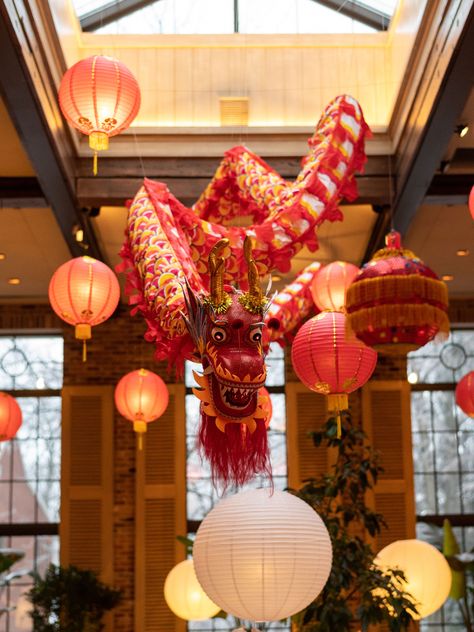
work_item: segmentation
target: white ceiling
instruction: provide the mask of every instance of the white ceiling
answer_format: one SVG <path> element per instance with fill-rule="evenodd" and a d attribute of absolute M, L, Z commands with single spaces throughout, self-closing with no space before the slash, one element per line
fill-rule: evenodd
<path fill-rule="evenodd" d="M 56 268 L 63 263 L 70 259 L 69 252 L 52 211 L 48 208 L 16 209 L 0 208 L 0 252 L 5 254 L 5 259 L 0 261 L 0 298 L 46 300 L 49 281 Z M 12 277 L 18 277 L 21 281 L 20 285 L 10 285 L 7 280 Z"/>

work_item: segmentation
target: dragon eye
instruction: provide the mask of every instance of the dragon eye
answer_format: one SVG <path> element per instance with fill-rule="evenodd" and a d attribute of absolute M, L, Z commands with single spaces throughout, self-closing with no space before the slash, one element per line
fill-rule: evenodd
<path fill-rule="evenodd" d="M 261 341 L 262 337 L 262 332 L 259 330 L 255 330 L 250 333 L 250 340 L 255 343 L 257 343 Z"/>
<path fill-rule="evenodd" d="M 227 337 L 227 334 L 225 329 L 221 327 L 217 326 L 213 327 L 211 331 L 211 335 L 212 339 L 216 342 L 221 343 L 225 341 Z"/>

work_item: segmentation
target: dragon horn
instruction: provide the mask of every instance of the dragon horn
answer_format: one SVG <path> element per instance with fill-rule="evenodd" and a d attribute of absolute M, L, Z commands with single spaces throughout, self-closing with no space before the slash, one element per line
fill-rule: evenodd
<path fill-rule="evenodd" d="M 223 302 L 224 291 L 223 287 L 224 283 L 223 274 L 224 276 L 224 258 L 220 256 L 224 248 L 229 245 L 229 240 L 224 238 L 216 242 L 209 254 L 210 282 L 210 292 L 212 303 L 215 305 L 219 305 Z"/>
<path fill-rule="evenodd" d="M 263 295 L 261 290 L 257 268 L 255 261 L 252 255 L 252 240 L 249 235 L 246 235 L 244 242 L 244 254 L 248 268 L 248 273 L 249 295 L 252 299 L 261 300 Z"/>

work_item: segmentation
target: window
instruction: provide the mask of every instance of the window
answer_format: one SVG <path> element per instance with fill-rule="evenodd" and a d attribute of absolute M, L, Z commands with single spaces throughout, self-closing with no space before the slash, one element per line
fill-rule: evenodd
<path fill-rule="evenodd" d="M 185 370 L 185 383 L 187 388 L 186 403 L 187 467 L 187 510 L 188 524 L 192 535 L 196 530 L 199 523 L 219 500 L 219 494 L 213 487 L 207 462 L 201 460 L 196 447 L 199 419 L 199 400 L 190 392 L 195 383 L 191 371 L 200 369 L 200 365 L 187 363 Z M 287 485 L 286 417 L 285 396 L 284 388 L 285 378 L 284 351 L 277 345 L 272 345 L 271 350 L 266 359 L 267 369 L 266 387 L 272 399 L 273 413 L 268 433 L 269 437 L 274 486 L 278 489 L 285 489 Z M 230 630 L 237 627 L 233 622 L 220 619 L 214 619 L 209 621 L 189 622 L 188 629 L 194 632 L 207 632 L 217 630 Z M 282 623 L 276 622 L 265 626 L 265 629 L 289 630 L 289 627 Z M 247 486 L 250 487 L 260 487 L 265 481 L 258 477 Z M 232 489 L 226 493 L 233 494 L 238 490 Z"/>
<path fill-rule="evenodd" d="M 396 0 L 391 0 L 351 3 L 352 13 L 344 14 L 350 9 L 341 1 L 339 10 L 329 8 L 316 0 L 242 0 L 157 0 L 144 3 L 138 2 L 123 14 L 119 5 L 106 0 L 72 0 L 83 29 L 102 34 L 228 34 L 236 32 L 246 34 L 351 33 L 367 33 L 386 28 L 395 10 Z"/>
<path fill-rule="evenodd" d="M 50 562 L 58 563 L 59 551 L 59 541 L 58 534 L 60 497 L 61 403 L 60 391 L 63 373 L 63 339 L 58 336 L 9 336 L 0 338 L 0 390 L 8 392 L 15 397 L 22 411 L 23 422 L 14 440 L 0 443 L 0 546 L 22 550 L 26 556 L 11 569 L 43 572 Z M 28 618 L 20 620 L 23 609 L 21 595 L 29 587 L 30 577 L 26 574 L 1 593 L 0 607 L 9 607 L 20 604 L 18 611 L 0 616 L 0 632 L 14 632 L 31 629 Z"/>
<path fill-rule="evenodd" d="M 440 527 L 445 516 L 450 515 L 456 536 L 462 550 L 467 551 L 474 547 L 474 462 L 472 456 L 474 452 L 474 424 L 455 404 L 454 393 L 456 384 L 465 374 L 474 369 L 474 330 L 459 330 L 453 331 L 447 343 L 431 343 L 408 356 L 408 373 L 410 381 L 415 382 L 412 386 L 411 408 L 417 520 L 417 536 L 441 548 L 443 531 Z M 421 630 L 464 630 L 458 605 L 449 600 L 442 609 L 421 623 Z"/>

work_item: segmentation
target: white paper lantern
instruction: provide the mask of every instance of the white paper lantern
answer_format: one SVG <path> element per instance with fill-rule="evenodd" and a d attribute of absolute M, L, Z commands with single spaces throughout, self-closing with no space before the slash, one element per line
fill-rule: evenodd
<path fill-rule="evenodd" d="M 242 619 L 253 621 L 275 621 L 286 618 L 300 611 L 315 599 L 325 585 L 331 569 L 332 549 L 328 532 L 321 518 L 307 503 L 287 492 L 258 489 L 240 493 L 222 500 L 205 518 L 198 530 L 193 548 L 194 564 L 198 580 L 209 597 L 225 611 Z"/>
<path fill-rule="evenodd" d="M 392 568 L 397 568 L 403 571 L 407 581 L 403 587 L 406 592 L 410 593 L 414 600 L 418 613 L 412 618 L 420 619 L 428 616 L 440 608 L 448 597 L 451 588 L 452 574 L 448 563 L 443 555 L 433 546 L 420 540 L 410 539 L 396 541 L 383 548 L 376 557 L 375 563 L 383 569 Z"/>
<path fill-rule="evenodd" d="M 169 573 L 165 581 L 164 588 L 164 594 L 166 602 L 174 614 L 183 619 L 190 621 L 206 620 L 213 617 L 220 611 L 220 607 L 213 603 L 205 593 L 197 580 L 192 560 L 188 559 L 176 565 Z"/>

